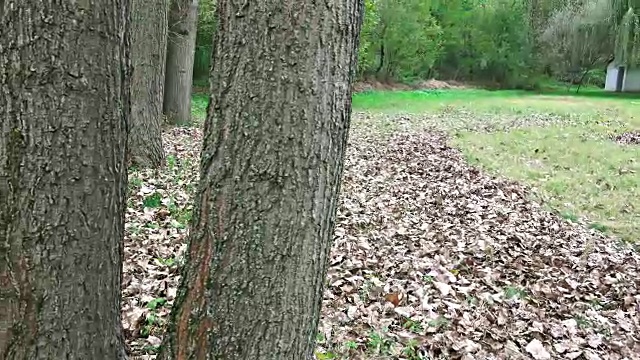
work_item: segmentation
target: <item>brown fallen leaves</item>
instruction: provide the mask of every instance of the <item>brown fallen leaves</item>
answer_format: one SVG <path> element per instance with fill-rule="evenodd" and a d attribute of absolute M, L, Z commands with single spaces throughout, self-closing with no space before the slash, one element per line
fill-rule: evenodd
<path fill-rule="evenodd" d="M 386 140 L 354 131 L 350 140 L 319 332 L 318 358 L 371 359 L 640 359 L 640 255 L 616 240 L 565 221 L 528 200 L 527 189 L 515 183 L 491 177 L 465 164 L 459 152 L 449 147 L 443 136 L 433 133 L 396 135 Z M 165 134 L 166 150 L 175 156 L 175 165 L 159 172 L 133 172 L 141 181 L 133 188 L 127 219 L 127 229 L 123 316 L 128 343 L 135 358 L 152 358 L 159 343 L 176 287 L 186 232 L 181 214 L 188 209 L 196 178 L 201 136 L 198 130 L 174 129 Z M 149 194 L 159 194 L 154 204 Z"/>
<path fill-rule="evenodd" d="M 620 144 L 627 145 L 640 145 L 640 131 L 633 131 L 629 132 L 626 132 L 612 137 L 614 141 Z"/>

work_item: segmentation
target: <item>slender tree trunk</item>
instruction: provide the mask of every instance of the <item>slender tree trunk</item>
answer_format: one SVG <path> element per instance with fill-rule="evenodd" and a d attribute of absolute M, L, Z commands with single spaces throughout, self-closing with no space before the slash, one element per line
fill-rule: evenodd
<path fill-rule="evenodd" d="M 145 167 L 159 167 L 163 165 L 165 157 L 162 141 L 162 115 L 167 39 L 167 11 L 166 0 L 131 0 L 132 8 L 131 12 L 132 22 L 132 60 L 133 68 L 131 84 L 131 104 L 132 118 L 129 139 L 130 158 L 132 162 Z"/>
<path fill-rule="evenodd" d="M 211 101 L 205 126 L 205 141 L 202 155 L 200 189 L 197 196 L 186 265 L 160 359 L 265 359 L 298 360 L 310 358 L 313 350 L 335 217 L 335 212 L 351 113 L 351 82 L 355 74 L 362 5 L 361 0 L 266 0 L 259 2 L 224 0 L 217 3 L 218 26 L 214 42 Z"/>
<path fill-rule="evenodd" d="M 0 1 L 0 183 L 0 359 L 15 360 L 30 359 L 125 359 L 124 344 L 120 320 L 121 276 L 126 180 L 125 160 L 127 123 L 129 116 L 129 0 L 62 2 L 40 1 Z"/>
<path fill-rule="evenodd" d="M 197 28 L 198 0 L 171 0 L 169 15 L 169 28 L 166 61 L 166 69 L 164 103 L 164 112 L 170 124 L 186 124 L 190 122 L 192 80 Z"/>

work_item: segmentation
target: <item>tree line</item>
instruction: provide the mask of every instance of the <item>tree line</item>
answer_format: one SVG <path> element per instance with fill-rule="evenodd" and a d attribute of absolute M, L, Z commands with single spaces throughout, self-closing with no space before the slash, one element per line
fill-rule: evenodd
<path fill-rule="evenodd" d="M 64 359 L 127 359 L 120 315 L 124 227 L 129 163 L 161 168 L 163 161 L 161 127 L 188 122 L 198 0 L 31 1 L 0 1 L 0 333 L 0 360 Z M 180 284 L 158 359 L 312 359 L 336 210 L 351 110 L 351 86 L 356 70 L 358 37 L 362 21 L 362 2 L 357 0 L 265 0 L 258 2 L 221 0 L 216 8 L 215 36 L 211 40 L 210 104 L 205 122 L 199 181 Z M 314 66 L 322 58 L 325 71 L 319 74 Z"/>
<path fill-rule="evenodd" d="M 563 81 L 586 81 L 602 86 L 606 64 L 615 57 L 622 63 L 637 64 L 639 57 L 640 31 L 638 16 L 640 5 L 639 0 L 365 0 L 365 12 L 359 46 L 358 78 L 368 80 L 411 82 L 432 78 L 473 82 L 508 88 L 533 88 L 547 78 Z M 214 19 L 211 15 L 215 5 L 215 0 L 202 0 L 199 22 L 195 69 L 195 80 L 206 77 L 209 65 L 210 39 L 213 35 Z"/>

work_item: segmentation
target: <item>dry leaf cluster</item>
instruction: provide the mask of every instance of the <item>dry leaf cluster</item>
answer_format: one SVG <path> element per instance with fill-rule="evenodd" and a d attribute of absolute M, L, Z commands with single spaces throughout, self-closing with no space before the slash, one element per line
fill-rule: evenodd
<path fill-rule="evenodd" d="M 631 132 L 627 132 L 614 136 L 614 141 L 615 141 L 621 144 L 631 145 L 630 144 L 636 145 L 640 145 L 640 131 L 629 131 Z"/>
<path fill-rule="evenodd" d="M 439 133 L 399 134 L 385 139 L 354 130 L 350 138 L 318 339 L 317 358 L 379 359 L 640 359 L 640 255 L 624 244 L 551 214 L 529 199 L 527 188 L 515 183 L 491 177 L 465 163 L 460 153 L 447 145 L 446 138 Z M 165 145 L 172 161 L 162 171 L 134 171 L 128 212 L 125 250 L 123 316 L 128 344 L 134 358 L 151 359 L 157 349 L 178 282 L 178 269 L 186 238 L 185 220 L 197 180 L 201 136 L 200 130 L 177 128 L 165 133 Z"/>

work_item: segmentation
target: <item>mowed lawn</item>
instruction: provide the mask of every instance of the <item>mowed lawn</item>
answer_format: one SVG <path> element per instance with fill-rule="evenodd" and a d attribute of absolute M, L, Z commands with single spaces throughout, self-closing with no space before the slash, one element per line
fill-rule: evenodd
<path fill-rule="evenodd" d="M 615 235 L 622 240 L 636 242 L 640 236 L 640 145 L 621 145 L 611 140 L 610 136 L 627 131 L 640 130 L 640 95 L 614 94 L 588 89 L 578 94 L 560 89 L 546 93 L 465 89 L 451 90 L 361 93 L 354 95 L 354 128 L 386 132 L 405 130 L 418 131 L 422 128 L 433 128 L 450 133 L 453 145 L 461 150 L 470 162 L 483 168 L 490 173 L 510 178 L 531 186 L 544 204 L 570 221 L 579 221 L 595 230 Z"/>

